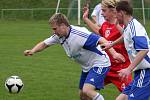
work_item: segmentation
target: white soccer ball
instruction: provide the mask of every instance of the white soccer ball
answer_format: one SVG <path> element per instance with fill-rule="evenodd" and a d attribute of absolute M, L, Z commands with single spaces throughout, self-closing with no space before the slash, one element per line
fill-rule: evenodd
<path fill-rule="evenodd" d="M 5 82 L 5 88 L 11 93 L 19 93 L 22 89 L 24 85 L 20 77 L 18 76 L 11 76 L 8 78 L 7 79 Z"/>

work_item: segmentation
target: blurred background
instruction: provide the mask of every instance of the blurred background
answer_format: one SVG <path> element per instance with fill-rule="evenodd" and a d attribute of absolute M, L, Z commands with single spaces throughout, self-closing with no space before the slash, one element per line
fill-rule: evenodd
<path fill-rule="evenodd" d="M 80 1 L 80 4 L 81 8 L 80 8 L 81 10 L 84 4 L 88 2 L 90 5 L 90 10 L 92 11 L 96 4 L 100 2 L 102 0 L 7 0 L 9 1 L 4 0 L 0 0 L 0 18 L 3 20 L 41 20 L 48 20 L 50 16 L 56 12 L 57 5 L 58 7 L 57 12 L 60 12 L 65 14 L 70 20 L 74 22 L 74 24 L 80 24 L 76 22 L 78 21 L 76 20 L 80 20 L 82 24 L 82 18 L 81 20 L 77 17 L 80 16 L 81 19 L 82 17 L 82 9 L 81 11 L 79 16 L 78 10 L 78 1 Z M 144 24 L 148 23 L 150 19 L 150 0 L 133 0 L 130 2 L 132 2 L 134 9 L 134 16 L 137 18 Z M 144 9 L 141 8 L 143 7 Z"/>
<path fill-rule="evenodd" d="M 76 64 L 67 57 L 62 47 L 58 45 L 53 46 L 43 52 L 37 54 L 31 57 L 26 57 L 23 55 L 23 51 L 31 48 L 37 43 L 50 36 L 52 31 L 48 24 L 49 19 L 54 13 L 59 12 L 64 13 L 70 20 L 71 24 L 85 26 L 82 20 L 82 8 L 86 3 L 90 4 L 91 13 L 96 4 L 100 3 L 100 0 L 0 0 L 0 100 L 79 100 L 78 87 L 79 79 L 81 71 L 80 65 Z M 150 31 L 150 0 L 133 0 L 132 2 L 134 9 L 134 16 L 144 25 L 149 35 Z M 7 78 L 12 75 L 16 75 L 20 76 L 24 83 L 24 87 L 20 94 L 11 94 L 7 92 L 4 86 L 4 83 Z M 104 96 L 105 100 L 114 100 L 120 93 L 113 84 L 105 86 L 105 89 L 99 92 Z M 80 1 L 80 7 L 78 5 Z M 142 8 L 144 5 L 144 9 Z"/>

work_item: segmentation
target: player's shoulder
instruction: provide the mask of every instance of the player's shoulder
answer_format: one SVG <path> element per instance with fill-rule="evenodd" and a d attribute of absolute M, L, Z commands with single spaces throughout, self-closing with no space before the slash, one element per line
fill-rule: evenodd
<path fill-rule="evenodd" d="M 85 27 L 78 26 L 72 25 L 71 24 L 71 28 L 72 32 L 76 32 L 87 33 L 87 34 L 90 33 L 92 33 Z"/>
<path fill-rule="evenodd" d="M 133 30 L 139 30 L 140 31 L 145 30 L 144 26 L 136 19 L 134 18 L 129 22 L 128 26 L 131 30 L 135 29 Z"/>
<path fill-rule="evenodd" d="M 137 19 L 133 18 L 129 23 L 129 26 L 135 26 L 133 27 L 137 26 L 135 27 L 141 27 L 142 25 Z"/>

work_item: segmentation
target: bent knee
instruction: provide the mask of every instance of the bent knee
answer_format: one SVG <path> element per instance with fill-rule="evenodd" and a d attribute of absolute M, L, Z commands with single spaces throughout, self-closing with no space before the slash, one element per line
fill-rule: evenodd
<path fill-rule="evenodd" d="M 84 95 L 86 95 L 90 94 L 91 90 L 92 89 L 87 88 L 83 88 L 83 90 L 82 91 Z"/>
<path fill-rule="evenodd" d="M 84 94 L 82 90 L 80 93 L 80 100 L 91 100 L 85 93 Z"/>

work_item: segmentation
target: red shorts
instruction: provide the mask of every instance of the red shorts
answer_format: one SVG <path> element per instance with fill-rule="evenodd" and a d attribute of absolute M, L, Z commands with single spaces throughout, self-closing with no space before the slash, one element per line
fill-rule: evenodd
<path fill-rule="evenodd" d="M 106 77 L 104 83 L 105 81 L 105 85 L 112 83 L 113 84 L 117 87 L 120 92 L 122 92 L 125 87 L 132 81 L 132 74 L 129 75 L 128 80 L 121 80 L 119 76 L 117 71 L 120 71 L 118 70 L 119 69 L 115 70 L 114 66 L 113 68 L 111 68 Z"/>

